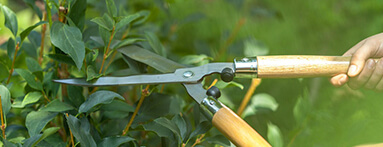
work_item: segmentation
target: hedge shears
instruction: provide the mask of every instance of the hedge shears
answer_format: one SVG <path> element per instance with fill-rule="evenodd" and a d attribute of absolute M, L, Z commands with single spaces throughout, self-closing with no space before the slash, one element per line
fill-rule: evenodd
<path fill-rule="evenodd" d="M 166 70 L 171 72 L 162 74 L 155 74 L 133 75 L 121 77 L 101 77 L 93 81 L 89 81 L 80 78 L 68 79 L 59 79 L 53 81 L 58 83 L 82 86 L 114 86 L 131 85 L 156 84 L 179 83 L 183 85 L 190 96 L 206 111 L 214 126 L 233 143 L 238 146 L 270 146 L 270 144 L 249 125 L 236 114 L 217 99 L 220 95 L 219 89 L 213 87 L 207 90 L 204 89 L 201 82 L 204 77 L 213 74 L 220 74 L 221 79 L 226 82 L 232 81 L 235 77 L 244 78 L 295 78 L 310 77 L 331 76 L 347 72 L 351 57 L 333 56 L 311 56 L 301 55 L 267 56 L 262 56 L 234 59 L 234 62 L 216 63 L 210 63 L 196 67 L 186 67 L 144 49 L 137 47 L 125 48 L 119 50 L 122 54 L 134 59 L 137 56 L 144 56 L 150 54 L 151 58 L 158 61 L 144 60 L 143 62 L 149 65 L 158 62 L 169 62 L 169 66 Z"/>

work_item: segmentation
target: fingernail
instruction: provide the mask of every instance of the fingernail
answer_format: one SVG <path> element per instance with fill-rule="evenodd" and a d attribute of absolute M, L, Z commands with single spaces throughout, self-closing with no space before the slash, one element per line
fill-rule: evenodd
<path fill-rule="evenodd" d="M 372 60 L 368 60 L 367 67 L 370 69 L 374 69 L 375 67 L 375 61 L 371 59 Z"/>
<path fill-rule="evenodd" d="M 357 66 L 356 65 L 352 65 L 349 67 L 348 74 L 349 75 L 355 75 L 356 74 Z"/>
<path fill-rule="evenodd" d="M 347 76 L 343 76 L 339 79 L 338 84 L 341 85 L 342 85 L 346 83 L 347 81 L 346 80 Z"/>

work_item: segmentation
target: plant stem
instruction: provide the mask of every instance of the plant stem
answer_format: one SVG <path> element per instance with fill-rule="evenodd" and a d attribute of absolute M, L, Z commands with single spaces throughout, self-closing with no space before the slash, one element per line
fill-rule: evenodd
<path fill-rule="evenodd" d="M 10 80 L 14 70 L 14 66 L 17 54 L 19 50 L 19 46 L 20 44 L 19 41 L 16 45 L 15 51 L 13 59 L 11 68 L 9 74 L 6 84 L 9 84 Z"/>
<path fill-rule="evenodd" d="M 41 39 L 40 52 L 38 61 L 41 66 L 43 58 L 44 46 L 45 39 L 46 29 L 46 24 L 43 24 L 42 26 Z M 47 18 L 47 14 L 45 11 L 44 13 L 43 19 L 45 22 Z"/>
<path fill-rule="evenodd" d="M 240 117 L 241 116 L 248 103 L 256 88 L 261 82 L 261 79 L 255 78 L 253 78 L 250 86 L 246 94 L 241 103 L 240 107 L 238 109 L 237 113 Z"/>
<path fill-rule="evenodd" d="M 0 108 L 1 122 L 2 126 L 1 124 L 2 135 L 3 133 L 3 138 L 6 139 L 5 132 L 6 124 L 5 126 L 3 111 L 1 98 L 1 94 L 0 97 Z"/>
<path fill-rule="evenodd" d="M 102 72 L 102 71 L 104 64 L 105 61 L 109 52 L 111 42 L 112 42 L 114 36 L 115 26 L 113 26 L 113 27 L 110 38 L 109 39 L 108 45 L 105 52 L 103 56 L 103 59 L 101 67 L 99 71 L 99 74 L 103 73 Z"/>
<path fill-rule="evenodd" d="M 42 92 L 42 93 L 45 99 L 49 102 L 51 102 L 44 91 L 43 89 Z"/>
<path fill-rule="evenodd" d="M 214 79 L 210 86 L 207 88 L 209 89 L 217 83 L 218 79 Z"/>
<path fill-rule="evenodd" d="M 104 70 L 104 75 L 107 70 L 109 66 L 110 66 L 114 59 L 117 53 L 118 52 L 114 51 L 111 58 L 110 59 L 109 63 L 107 65 Z"/>
<path fill-rule="evenodd" d="M 144 100 L 148 95 L 149 93 L 148 88 L 149 90 L 150 85 L 147 85 L 145 89 L 144 90 L 143 89 L 141 93 L 141 97 L 137 106 L 129 122 L 125 128 L 123 132 L 122 136 L 125 136 L 127 132 L 128 132 L 130 127 L 133 122 L 133 121 L 139 110 Z"/>
<path fill-rule="evenodd" d="M 227 52 L 227 49 L 229 45 L 233 42 L 239 31 L 246 21 L 246 19 L 245 18 L 241 18 L 237 23 L 235 27 L 231 33 L 229 37 L 225 42 L 224 44 L 220 49 L 215 57 L 215 59 L 217 59 L 223 55 L 223 54 Z"/>
<path fill-rule="evenodd" d="M 206 134 L 202 134 L 199 138 L 197 138 L 195 142 L 191 147 L 193 147 L 202 142 L 202 140 L 205 135 Z"/>

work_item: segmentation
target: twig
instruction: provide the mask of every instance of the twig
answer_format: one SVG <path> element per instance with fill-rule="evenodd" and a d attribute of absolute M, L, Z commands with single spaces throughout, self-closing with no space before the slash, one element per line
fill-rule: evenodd
<path fill-rule="evenodd" d="M 218 79 L 214 79 L 210 86 L 207 88 L 209 89 L 213 86 L 218 82 Z"/>
<path fill-rule="evenodd" d="M 13 59 L 11 68 L 9 74 L 6 84 L 9 84 L 10 80 L 14 70 L 14 66 L 17 54 L 19 50 L 19 46 L 20 44 L 19 41 L 16 45 L 15 51 Z"/>
<path fill-rule="evenodd" d="M 46 27 L 48 25 L 44 24 L 42 25 L 41 38 L 40 52 L 38 61 L 41 66 L 43 59 L 44 43 L 45 41 Z M 45 11 L 44 13 L 43 19 L 45 22 L 47 18 L 47 14 Z"/>
<path fill-rule="evenodd" d="M 113 61 L 117 53 L 116 50 L 114 53 L 113 51 L 112 57 L 111 57 L 109 62 L 105 68 L 104 71 L 104 75 L 105 73 Z"/>
<path fill-rule="evenodd" d="M 191 147 L 193 147 L 202 142 L 202 140 L 205 135 L 206 134 L 202 134 L 199 138 L 197 138 L 195 142 Z"/>
<path fill-rule="evenodd" d="M 149 93 L 148 88 L 149 90 L 150 85 L 147 85 L 145 89 L 143 91 L 142 89 L 141 97 L 137 106 L 129 122 L 125 128 L 122 134 L 122 136 L 125 136 L 127 132 L 128 132 L 130 127 L 134 120 L 134 119 L 138 112 L 144 100 L 148 95 Z"/>
<path fill-rule="evenodd" d="M 51 102 L 44 91 L 43 89 L 42 92 L 42 93 L 45 99 L 49 102 Z"/>
<path fill-rule="evenodd" d="M 241 18 L 236 25 L 229 37 L 225 42 L 223 46 L 220 49 L 215 57 L 215 59 L 217 59 L 223 55 L 225 53 L 226 53 L 228 46 L 233 42 L 239 31 L 246 21 L 246 19 L 245 18 Z"/>
<path fill-rule="evenodd" d="M 261 79 L 255 78 L 253 78 L 250 86 L 246 94 L 241 103 L 240 107 L 238 109 L 237 113 L 240 117 L 246 107 L 248 103 L 256 88 L 261 82 Z"/>
<path fill-rule="evenodd" d="M 103 56 L 103 59 L 100 70 L 99 69 L 99 74 L 103 73 L 102 72 L 102 71 L 104 64 L 105 61 L 109 52 L 111 42 L 112 42 L 114 36 L 115 26 L 113 26 L 113 27 L 110 38 L 109 39 L 108 45 L 105 52 Z"/>
<path fill-rule="evenodd" d="M 5 126 L 4 119 L 3 110 L 2 106 L 1 95 L 0 96 L 0 108 L 1 122 L 2 123 L 1 128 L 4 140 L 5 138 L 6 140 L 5 132 L 6 124 Z"/>

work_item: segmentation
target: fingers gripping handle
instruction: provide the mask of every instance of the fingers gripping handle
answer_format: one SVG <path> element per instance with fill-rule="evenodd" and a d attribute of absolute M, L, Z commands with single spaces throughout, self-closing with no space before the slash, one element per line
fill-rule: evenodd
<path fill-rule="evenodd" d="M 249 125 L 242 119 L 231 110 L 221 103 L 212 98 L 208 98 L 201 104 L 207 108 L 213 115 L 212 122 L 215 127 L 227 138 L 233 143 L 237 146 L 244 147 L 271 147 L 271 145 L 260 135 Z M 214 108 L 208 108 L 212 106 Z"/>

